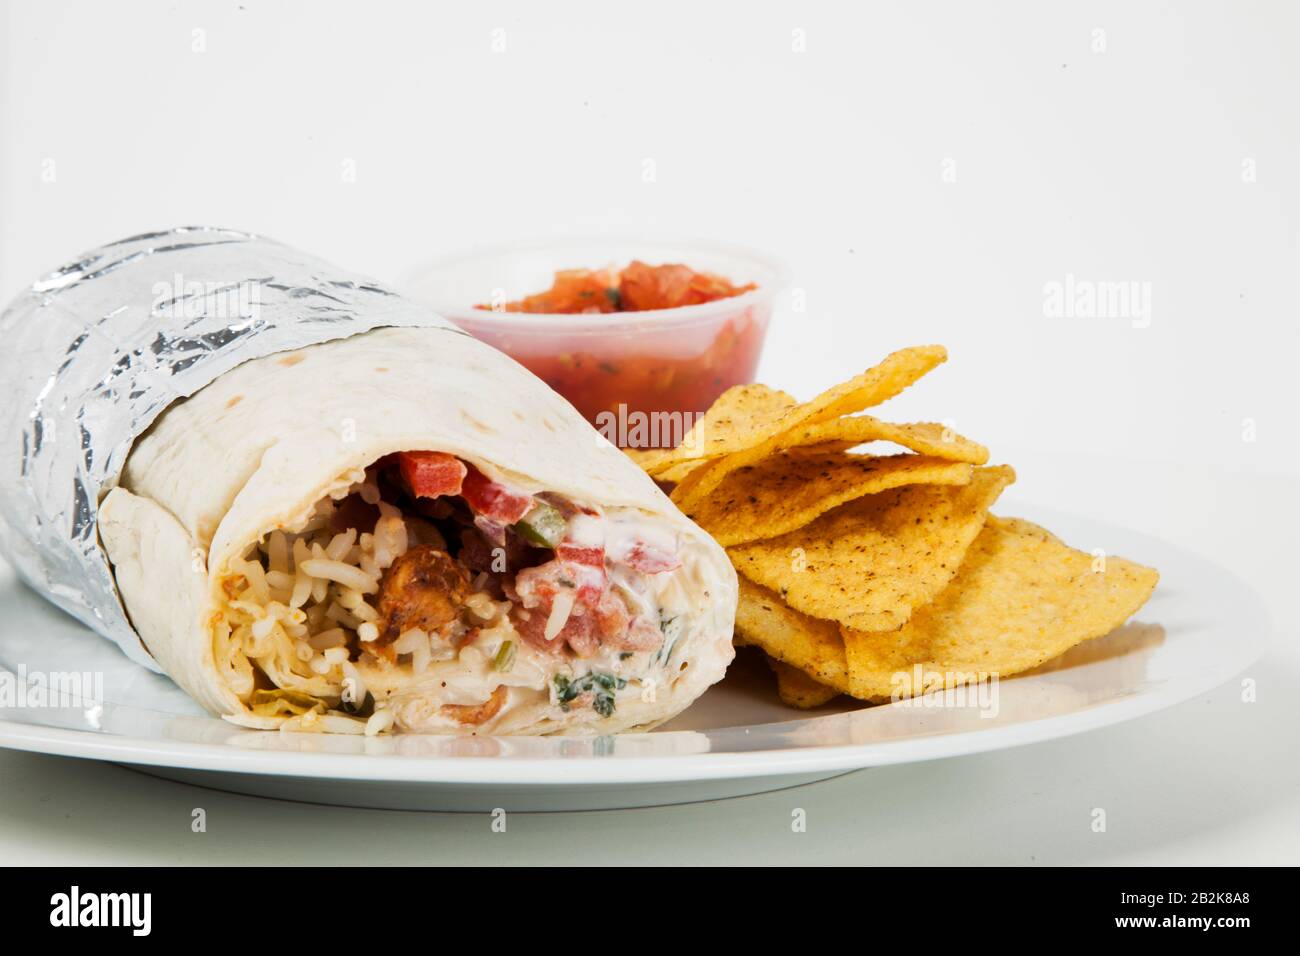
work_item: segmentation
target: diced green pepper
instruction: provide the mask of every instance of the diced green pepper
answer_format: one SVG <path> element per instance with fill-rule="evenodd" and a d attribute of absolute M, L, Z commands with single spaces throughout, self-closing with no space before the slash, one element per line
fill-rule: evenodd
<path fill-rule="evenodd" d="M 556 508 L 544 502 L 537 502 L 525 516 L 512 527 L 525 540 L 533 544 L 554 549 L 564 540 L 567 530 L 567 523 L 560 511 Z"/>
<path fill-rule="evenodd" d="M 495 670 L 502 672 L 508 672 L 512 667 L 516 657 L 517 649 L 514 641 L 504 641 L 500 647 L 494 661 Z"/>

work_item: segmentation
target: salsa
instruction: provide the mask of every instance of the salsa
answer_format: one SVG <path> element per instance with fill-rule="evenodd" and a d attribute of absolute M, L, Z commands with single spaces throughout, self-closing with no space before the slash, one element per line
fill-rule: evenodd
<path fill-rule="evenodd" d="M 514 358 L 567 399 L 589 421 L 605 433 L 607 421 L 622 422 L 631 412 L 664 412 L 691 415 L 707 410 L 720 394 L 732 386 L 751 382 L 757 368 L 766 328 L 761 323 L 744 313 L 723 325 L 703 353 L 686 357 L 648 355 L 614 356 L 578 351 L 555 354 L 515 354 Z M 672 447 L 685 436 L 666 430 L 657 434 L 639 434 L 620 427 L 616 434 L 605 434 L 613 443 L 626 447 Z M 682 419 L 687 430 L 694 420 Z"/>
<path fill-rule="evenodd" d="M 670 447 L 679 442 L 697 417 L 727 388 L 753 381 L 772 307 L 767 300 L 737 302 L 732 313 L 702 316 L 685 327 L 677 323 L 635 325 L 618 315 L 684 307 L 734 298 L 757 288 L 755 283 L 738 285 L 723 277 L 677 264 L 651 265 L 638 260 L 621 269 L 573 269 L 556 272 L 551 288 L 518 300 L 496 305 L 496 311 L 539 314 L 537 334 L 495 329 L 486 324 L 471 326 L 473 333 L 506 352 L 567 399 L 612 442 L 624 447 Z M 548 330 L 543 314 L 610 316 L 608 333 L 602 333 L 600 317 L 579 334 L 566 334 L 563 329 Z M 672 426 L 645 428 L 645 418 L 666 412 L 673 416 Z"/>
<path fill-rule="evenodd" d="M 736 296 L 757 288 L 753 282 L 739 287 L 724 278 L 710 273 L 698 272 L 682 264 L 666 264 L 654 266 L 635 260 L 622 270 L 573 269 L 557 271 L 551 289 L 502 305 L 501 310 L 509 312 L 555 314 L 587 314 L 633 312 L 675 308 L 706 303 Z M 480 310 L 493 306 L 479 305 Z"/>

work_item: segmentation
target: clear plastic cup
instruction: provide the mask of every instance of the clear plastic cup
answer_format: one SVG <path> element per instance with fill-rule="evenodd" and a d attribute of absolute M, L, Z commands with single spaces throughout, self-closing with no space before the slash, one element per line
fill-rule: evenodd
<path fill-rule="evenodd" d="M 511 356 L 559 392 L 612 441 L 623 447 L 668 447 L 676 443 L 695 420 L 728 387 L 753 382 L 777 294 L 786 282 L 786 269 L 779 261 L 751 250 L 715 242 L 572 238 L 481 247 L 438 259 L 409 271 L 398 283 L 409 295 L 426 303 L 471 334 Z M 620 268 L 637 259 L 653 265 L 681 263 L 697 271 L 715 273 L 738 285 L 754 283 L 758 288 L 728 299 L 672 309 L 602 314 L 545 314 L 496 311 L 475 307 L 495 301 L 513 301 L 550 288 L 557 270 Z"/>

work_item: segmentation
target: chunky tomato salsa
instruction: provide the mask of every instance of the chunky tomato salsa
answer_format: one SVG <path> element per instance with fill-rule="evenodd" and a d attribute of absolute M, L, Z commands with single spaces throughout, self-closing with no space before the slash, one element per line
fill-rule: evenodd
<path fill-rule="evenodd" d="M 663 412 L 693 415 L 706 411 L 720 394 L 734 385 L 752 383 L 763 343 L 764 327 L 746 314 L 725 323 L 702 354 L 680 358 L 647 354 L 616 358 L 582 350 L 551 355 L 517 355 L 512 356 L 572 403 L 582 415 L 604 433 L 607 421 L 620 422 L 632 414 Z M 644 442 L 628 438 L 621 427 L 618 433 L 605 436 L 619 446 L 648 447 L 671 447 L 685 436 L 665 433 Z"/>
<path fill-rule="evenodd" d="M 559 328 L 546 340 L 552 349 L 540 348 L 541 338 L 521 338 L 483 328 L 475 332 L 520 362 L 568 400 L 610 440 L 624 447 L 670 447 L 685 434 L 666 429 L 649 432 L 626 426 L 629 416 L 668 413 L 680 416 L 686 429 L 727 388 L 752 381 L 760 357 L 770 304 L 739 302 L 733 315 L 703 317 L 695 330 L 649 325 L 630 329 L 612 319 L 608 337 L 589 334 L 567 336 Z M 757 287 L 754 283 L 736 285 L 727 279 L 678 264 L 650 265 L 636 260 L 623 269 L 573 269 L 558 272 L 550 289 L 496 307 L 501 312 L 548 314 L 620 314 L 679 308 L 736 297 Z M 699 339 L 698 349 L 680 347 L 684 339 Z M 629 349 L 628 336 L 636 336 L 635 345 Z"/>
<path fill-rule="evenodd" d="M 695 271 L 682 264 L 649 265 L 640 261 L 634 261 L 622 270 L 570 269 L 557 272 L 551 289 L 504 304 L 501 309 L 508 312 L 559 314 L 617 313 L 668 309 L 701 304 L 736 296 L 756 288 L 754 283 L 738 286 L 717 275 Z M 481 305 L 484 310 L 493 307 Z"/>

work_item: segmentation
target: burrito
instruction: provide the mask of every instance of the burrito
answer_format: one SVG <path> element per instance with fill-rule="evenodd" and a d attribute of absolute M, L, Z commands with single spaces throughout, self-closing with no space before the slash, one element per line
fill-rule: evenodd
<path fill-rule="evenodd" d="M 519 734 L 582 730 L 602 733 L 656 724 L 681 710 L 721 676 L 731 658 L 730 633 L 736 600 L 735 576 L 720 547 L 683 517 L 632 461 L 601 438 L 567 403 L 511 360 L 469 337 L 422 329 L 382 329 L 247 362 L 166 411 L 133 447 L 120 481 L 100 506 L 99 530 L 128 612 L 146 646 L 166 672 L 206 706 L 245 726 Z"/>
<path fill-rule="evenodd" d="M 119 474 L 110 478 L 95 515 L 98 539 L 131 626 L 151 660 L 207 709 L 245 727 L 351 733 L 411 732 L 465 734 L 607 733 L 652 727 L 680 712 L 722 676 L 733 655 L 731 634 L 737 599 L 736 576 L 721 547 L 683 515 L 635 464 L 588 425 L 565 400 L 512 360 L 429 313 L 423 327 L 381 327 L 247 360 L 165 407 L 131 443 Z"/>

